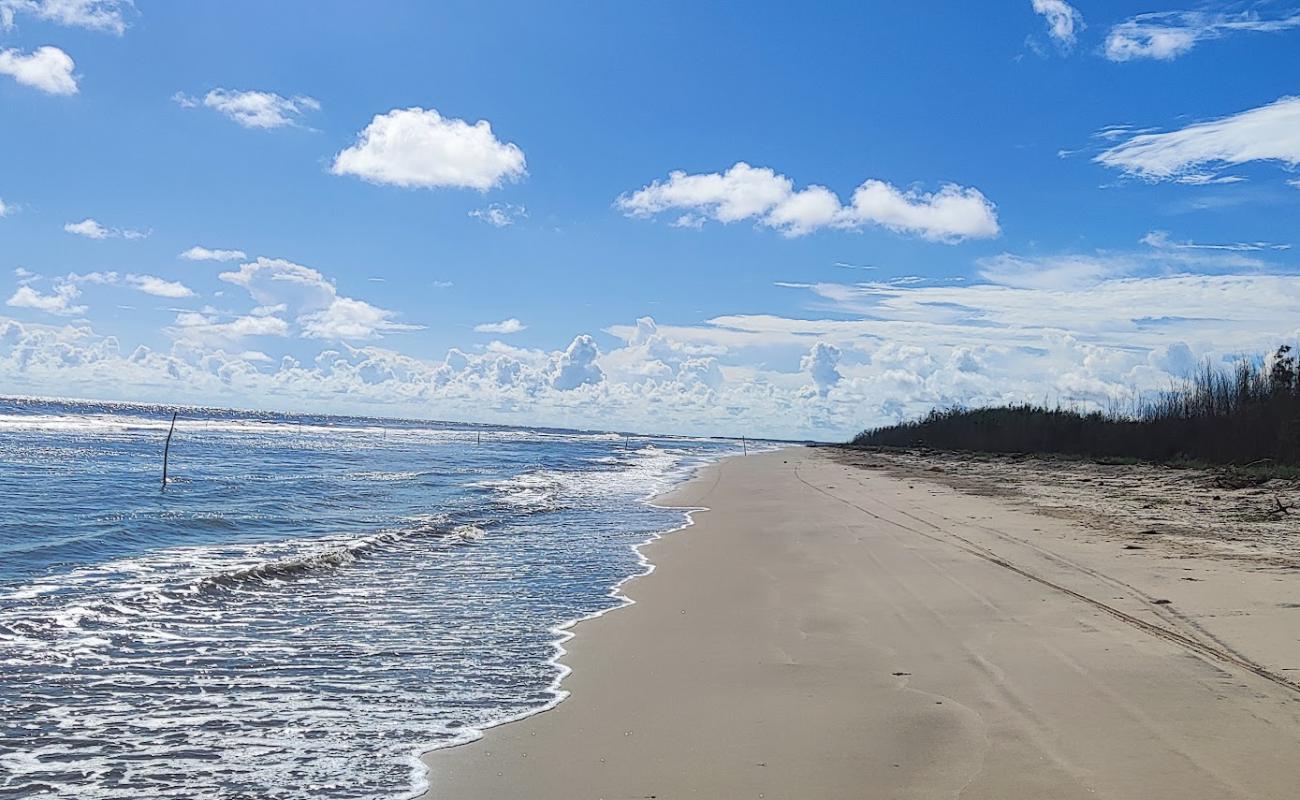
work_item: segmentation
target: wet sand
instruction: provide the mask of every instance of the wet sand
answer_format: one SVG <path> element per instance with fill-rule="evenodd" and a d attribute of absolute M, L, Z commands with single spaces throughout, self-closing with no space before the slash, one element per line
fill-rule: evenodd
<path fill-rule="evenodd" d="M 829 451 L 795 448 L 775 453 L 727 459 L 663 501 L 711 509 L 695 515 L 696 525 L 643 548 L 656 571 L 623 587 L 636 604 L 578 625 L 563 661 L 574 669 L 563 685 L 573 695 L 553 710 L 487 731 L 480 741 L 426 755 L 432 797 L 441 800 L 632 798 L 1206 798 L 1296 798 L 1300 772 L 1300 573 L 1284 564 L 1263 565 L 1152 546 L 1131 549 L 1076 521 L 927 480 L 837 460 Z"/>

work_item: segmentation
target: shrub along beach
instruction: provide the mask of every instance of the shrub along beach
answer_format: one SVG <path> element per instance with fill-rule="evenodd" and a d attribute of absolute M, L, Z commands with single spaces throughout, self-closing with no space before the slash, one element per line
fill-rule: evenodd
<path fill-rule="evenodd" d="M 1268 359 L 1256 364 L 1244 361 L 1228 372 L 1206 365 L 1182 386 L 1147 401 L 1138 401 L 1132 410 L 1090 411 L 1022 405 L 989 408 L 936 410 L 921 420 L 864 431 L 852 441 L 855 446 L 913 447 L 1005 453 L 1044 453 L 1168 462 L 1185 461 L 1300 472 L 1300 382 L 1293 348 L 1283 345 Z"/>

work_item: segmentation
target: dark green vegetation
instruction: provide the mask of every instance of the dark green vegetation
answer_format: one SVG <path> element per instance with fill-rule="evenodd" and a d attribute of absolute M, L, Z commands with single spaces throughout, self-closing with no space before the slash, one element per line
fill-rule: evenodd
<path fill-rule="evenodd" d="M 927 417 L 912 422 L 864 431 L 852 441 L 853 446 L 910 447 L 991 452 L 1065 454 L 1091 458 L 1173 462 L 1189 462 L 1259 468 L 1274 474 L 1295 473 L 1300 466 L 1300 380 L 1295 353 L 1284 345 L 1265 366 L 1244 362 L 1227 371 L 1206 366 L 1179 388 L 1141 402 L 1128 411 L 1091 412 L 1027 405 L 970 409 L 933 410 Z"/>

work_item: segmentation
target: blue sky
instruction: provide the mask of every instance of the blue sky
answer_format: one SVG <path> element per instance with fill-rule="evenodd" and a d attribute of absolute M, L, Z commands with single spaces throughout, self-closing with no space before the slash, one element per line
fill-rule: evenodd
<path fill-rule="evenodd" d="M 290 3 L 0 0 L 0 270 L 0 389 L 6 393 L 212 404 L 697 433 L 835 437 L 942 405 L 1048 399 L 1081 404 L 1163 387 L 1192 364 L 1261 353 L 1300 332 L 1300 274 L 1293 249 L 1300 225 L 1300 4 L 1067 2 L 767 4 Z"/>

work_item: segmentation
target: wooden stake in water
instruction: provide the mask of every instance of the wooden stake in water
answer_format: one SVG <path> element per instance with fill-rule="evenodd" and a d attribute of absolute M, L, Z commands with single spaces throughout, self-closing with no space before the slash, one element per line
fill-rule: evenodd
<path fill-rule="evenodd" d="M 174 412 L 169 429 L 165 444 L 163 469 L 162 474 L 162 490 L 166 489 L 168 477 L 168 467 L 170 444 L 174 430 L 178 412 Z"/>
<path fill-rule="evenodd" d="M 746 438 L 742 435 L 742 441 L 743 455 L 747 455 L 747 445 Z"/>

